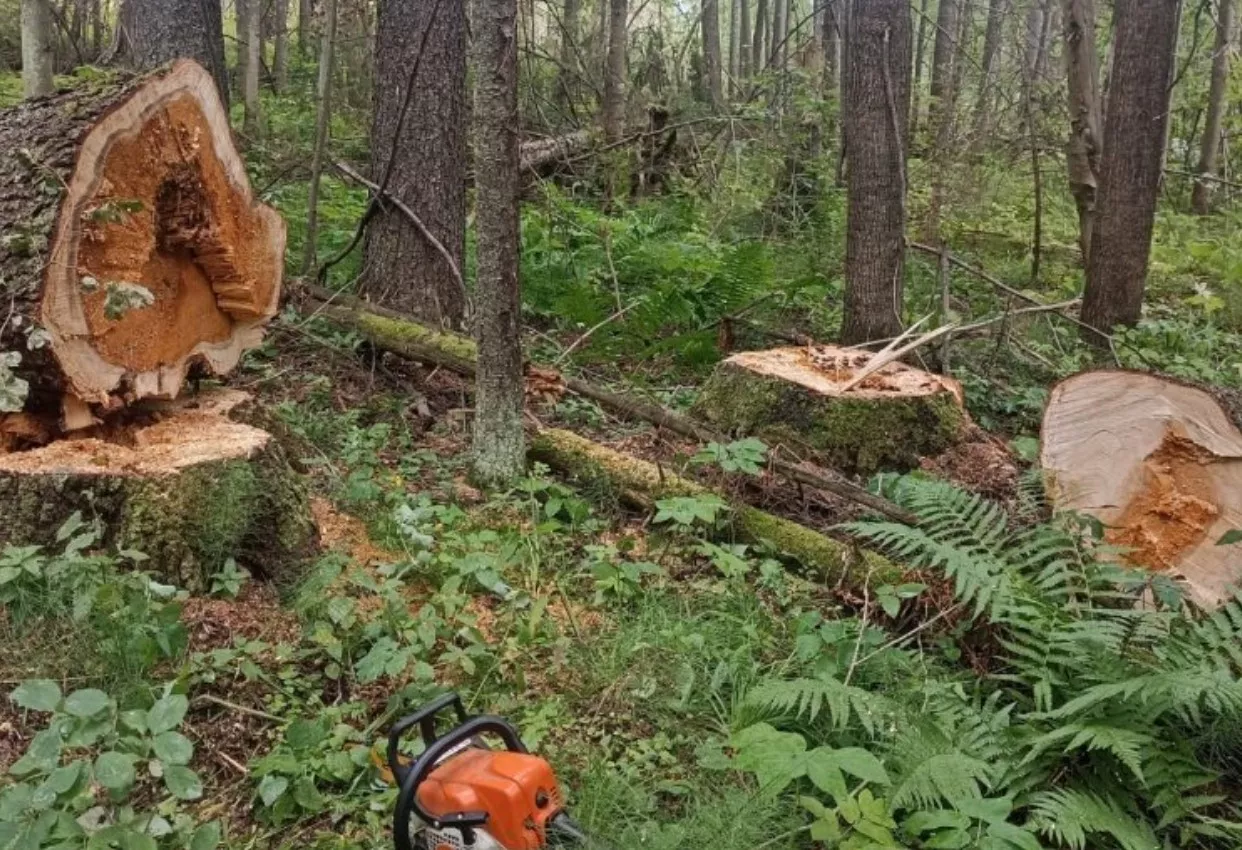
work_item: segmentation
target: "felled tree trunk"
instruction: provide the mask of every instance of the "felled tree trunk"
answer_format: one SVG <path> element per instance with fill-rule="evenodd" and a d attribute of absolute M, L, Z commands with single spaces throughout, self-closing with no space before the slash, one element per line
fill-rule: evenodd
<path fill-rule="evenodd" d="M 92 423 L 95 416 L 147 397 L 175 398 L 193 365 L 219 375 L 233 368 L 244 349 L 257 344 L 279 301 L 285 234 L 281 217 L 254 199 L 211 76 L 194 62 L 185 60 L 145 76 L 107 71 L 70 90 L 0 111 L 0 295 L 13 311 L 0 326 L 0 416 L 23 412 L 55 431 Z"/>
<path fill-rule="evenodd" d="M 678 496 L 699 497 L 715 492 L 646 461 L 621 453 L 568 431 L 544 428 L 532 440 L 528 452 L 531 457 L 585 484 L 603 488 L 630 502 L 650 507 L 659 499 Z M 900 579 L 901 570 L 882 556 L 828 537 L 812 529 L 745 504 L 734 502 L 731 506 L 731 532 L 746 543 L 771 545 L 775 551 L 796 561 L 828 583 L 861 586 L 870 574 L 873 584 Z"/>
<path fill-rule="evenodd" d="M 737 354 L 720 363 L 701 391 L 691 412 L 718 429 L 737 435 L 755 435 L 769 443 L 810 449 L 824 456 L 832 467 L 863 473 L 884 469 L 907 469 L 917 466 L 921 457 L 937 455 L 961 439 L 967 418 L 962 406 L 961 389 L 954 381 L 893 362 L 853 387 L 846 387 L 872 356 L 869 352 L 826 346 L 812 348 L 785 348 Z"/>
<path fill-rule="evenodd" d="M 174 585 L 197 592 L 209 588 L 211 576 L 231 557 L 263 578 L 285 583 L 295 578 L 317 539 L 305 487 L 288 463 L 277 441 L 267 432 L 230 418 L 248 398 L 234 390 L 154 406 L 145 425 L 99 430 L 96 436 L 59 440 L 37 449 L 0 455 L 0 544 L 43 544 L 55 550 L 57 529 L 76 512 L 102 522 L 104 544 L 143 552 L 148 558 L 142 567 Z"/>
<path fill-rule="evenodd" d="M 1136 372 L 1100 371 L 1079 374 L 1058 384 L 1051 393 L 1043 420 L 1041 461 L 1048 478 L 1049 493 L 1056 508 L 1087 513 L 1104 522 L 1108 541 L 1126 548 L 1124 558 L 1132 564 L 1184 578 L 1193 599 L 1210 606 L 1227 597 L 1227 587 L 1242 583 L 1242 561 L 1237 547 L 1216 545 L 1225 533 L 1242 527 L 1242 393 L 1192 385 L 1167 377 Z"/>

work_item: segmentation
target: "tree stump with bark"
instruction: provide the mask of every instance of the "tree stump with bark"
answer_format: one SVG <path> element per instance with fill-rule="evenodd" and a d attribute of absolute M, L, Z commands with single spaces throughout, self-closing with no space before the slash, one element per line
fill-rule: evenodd
<path fill-rule="evenodd" d="M 1043 420 L 1041 459 L 1048 481 L 1048 491 L 1055 508 L 1085 513 L 1103 522 L 1107 541 L 1124 548 L 1123 558 L 1133 565 L 1184 579 L 1194 601 L 1211 606 L 1228 597 L 1228 587 L 1242 585 L 1242 557 L 1237 546 L 1217 545 L 1225 534 L 1242 526 L 1242 393 L 1194 385 L 1166 376 L 1125 371 L 1100 371 L 1078 374 L 1053 388 Z"/>
<path fill-rule="evenodd" d="M 278 308 L 286 229 L 277 212 L 255 201 L 211 76 L 188 59 L 147 75 L 99 71 L 73 88 L 0 111 L 0 294 L 9 310 L 0 325 L 0 415 L 23 412 L 40 420 L 53 433 L 92 423 L 93 419 L 147 397 L 174 398 L 193 367 L 221 375 L 234 367 L 244 350 L 260 342 L 263 326 Z"/>
<path fill-rule="evenodd" d="M 770 443 L 811 450 L 839 469 L 867 473 L 882 469 L 911 469 L 924 457 L 937 455 L 961 439 L 968 420 L 962 404 L 962 391 L 957 382 L 892 361 L 854 386 L 849 385 L 871 359 L 871 352 L 827 346 L 784 348 L 736 354 L 721 362 L 702 390 L 691 412 L 717 429 L 736 435 L 756 436 Z"/>
<path fill-rule="evenodd" d="M 76 512 L 104 527 L 103 544 L 143 551 L 150 571 L 189 590 L 206 590 L 212 574 L 232 557 L 262 577 L 288 579 L 313 546 L 315 534 L 304 486 L 270 433 L 236 419 L 246 395 L 228 392 L 181 398 L 188 377 L 229 372 L 246 349 L 258 343 L 279 302 L 286 228 L 275 211 L 255 201 L 211 75 L 188 59 L 146 75 L 97 71 L 74 87 L 0 112 L 0 449 L 0 544 L 55 544 L 56 529 Z"/>

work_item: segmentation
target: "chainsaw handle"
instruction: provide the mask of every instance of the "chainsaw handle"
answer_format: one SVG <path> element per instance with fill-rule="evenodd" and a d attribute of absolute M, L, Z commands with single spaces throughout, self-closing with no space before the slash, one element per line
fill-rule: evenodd
<path fill-rule="evenodd" d="M 528 752 L 514 726 L 502 718 L 490 714 L 471 718 L 431 743 L 408 770 L 403 769 L 404 774 L 398 778 L 400 789 L 394 813 L 393 830 L 397 850 L 413 850 L 409 828 L 410 816 L 415 813 L 420 820 L 436 829 L 457 828 L 468 843 L 473 842 L 472 829 L 485 824 L 488 819 L 488 812 L 456 812 L 437 817 L 425 811 L 417 800 L 417 789 L 451 750 L 483 734 L 494 734 L 502 740 L 509 751 L 523 753 Z M 444 702 L 441 708 L 446 707 L 450 702 Z M 403 727 L 409 728 L 416 720 Z"/>
<path fill-rule="evenodd" d="M 389 733 L 387 749 L 387 760 L 395 781 L 400 785 L 408 768 L 400 764 L 399 747 L 403 734 L 413 726 L 418 725 L 424 746 L 428 748 L 437 741 L 435 722 L 437 715 L 450 706 L 454 708 L 459 723 L 465 723 L 469 718 L 459 695 L 454 692 L 449 692 L 426 704 L 413 713 L 400 719 L 394 724 Z"/>

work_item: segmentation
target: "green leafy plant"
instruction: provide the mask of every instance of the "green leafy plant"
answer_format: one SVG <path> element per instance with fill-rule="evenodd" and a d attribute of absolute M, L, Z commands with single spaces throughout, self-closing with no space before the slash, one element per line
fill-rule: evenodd
<path fill-rule="evenodd" d="M 369 751 L 360 731 L 341 721 L 342 709 L 336 708 L 313 720 L 298 718 L 286 726 L 282 742 L 253 764 L 253 774 L 258 781 L 255 794 L 262 815 L 273 823 L 280 824 L 301 816 L 319 813 L 331 805 L 322 790 L 329 787 L 343 788 L 356 779 L 369 766 Z"/>
<path fill-rule="evenodd" d="M 212 576 L 210 592 L 214 595 L 232 599 L 236 598 L 240 593 L 242 588 L 251 576 L 246 570 L 239 568 L 234 558 L 229 557 L 225 562 L 221 569 Z"/>
<path fill-rule="evenodd" d="M 711 442 L 704 446 L 691 458 L 691 462 L 698 465 L 716 464 L 726 472 L 735 473 L 739 472 L 749 475 L 758 475 L 762 473 L 764 465 L 767 461 L 768 447 L 764 442 L 756 438 L 749 437 L 742 440 L 726 444 Z"/>

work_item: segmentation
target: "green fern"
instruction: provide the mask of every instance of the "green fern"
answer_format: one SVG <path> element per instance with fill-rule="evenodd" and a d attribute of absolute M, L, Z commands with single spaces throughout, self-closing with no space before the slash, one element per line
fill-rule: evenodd
<path fill-rule="evenodd" d="M 856 719 L 868 735 L 873 735 L 880 720 L 893 711 L 885 699 L 863 689 L 845 684 L 831 677 L 825 676 L 814 680 L 805 678 L 790 680 L 769 679 L 756 686 L 748 695 L 748 703 L 784 714 L 814 720 L 826 709 L 833 726 L 839 730 L 848 726 Z"/>
<path fill-rule="evenodd" d="M 1102 834 L 1110 836 L 1125 850 L 1161 850 L 1161 844 L 1149 825 L 1113 800 L 1094 793 L 1076 789 L 1066 788 L 1036 794 L 1032 800 L 1033 820 L 1041 833 L 1075 850 L 1082 850 L 1088 846 L 1088 835 Z M 1099 846 L 1093 842 L 1090 846 Z"/>

